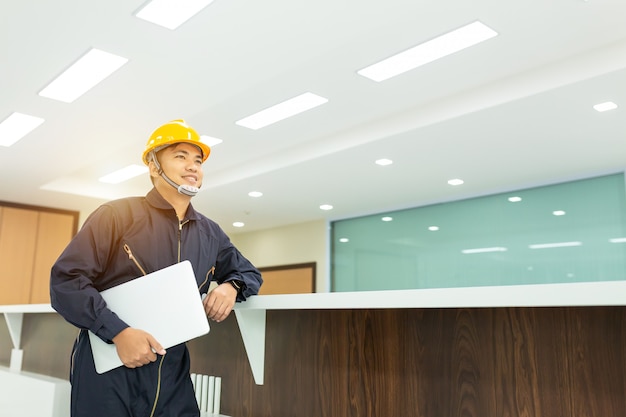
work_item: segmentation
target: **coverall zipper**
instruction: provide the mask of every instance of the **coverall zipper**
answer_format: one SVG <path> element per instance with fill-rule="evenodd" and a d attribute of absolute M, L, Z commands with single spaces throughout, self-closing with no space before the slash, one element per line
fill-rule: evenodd
<path fill-rule="evenodd" d="M 144 276 L 147 275 L 145 271 L 134 256 L 128 244 L 124 244 L 123 248 L 125 250 L 129 257 L 129 259 L 133 261 L 143 274 Z"/>
<path fill-rule="evenodd" d="M 179 219 L 178 238 L 178 247 L 177 262 L 181 263 L 181 245 L 182 233 L 182 229 L 185 224 L 189 222 L 189 220 L 181 221 Z"/>
<path fill-rule="evenodd" d="M 189 219 L 183 221 L 179 220 L 178 235 L 178 262 L 181 262 L 182 230 L 184 225 L 188 223 Z M 197 290 L 199 290 L 207 283 L 214 274 L 215 272 L 215 266 L 212 266 L 210 270 L 206 274 L 205 279 L 200 285 Z"/>

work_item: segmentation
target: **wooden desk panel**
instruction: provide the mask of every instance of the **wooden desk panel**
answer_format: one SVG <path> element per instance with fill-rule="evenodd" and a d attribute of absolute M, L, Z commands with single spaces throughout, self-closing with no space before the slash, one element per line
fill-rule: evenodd
<path fill-rule="evenodd" d="M 264 385 L 255 385 L 234 317 L 213 326 L 210 334 L 190 343 L 193 371 L 222 376 L 222 411 L 228 415 L 285 417 L 344 416 L 491 417 L 626 415 L 626 386 L 624 372 L 626 364 L 626 307 L 572 307 L 337 310 L 298 310 L 268 311 Z"/>

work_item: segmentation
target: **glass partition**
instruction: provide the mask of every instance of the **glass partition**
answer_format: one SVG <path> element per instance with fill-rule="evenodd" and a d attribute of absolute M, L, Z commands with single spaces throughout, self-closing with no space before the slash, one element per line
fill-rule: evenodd
<path fill-rule="evenodd" d="M 620 173 L 600 177 L 464 200 L 332 222 L 331 238 L 332 291 L 347 291 L 460 287 L 475 286 L 624 280 L 626 276 L 626 194 L 624 175 Z"/>

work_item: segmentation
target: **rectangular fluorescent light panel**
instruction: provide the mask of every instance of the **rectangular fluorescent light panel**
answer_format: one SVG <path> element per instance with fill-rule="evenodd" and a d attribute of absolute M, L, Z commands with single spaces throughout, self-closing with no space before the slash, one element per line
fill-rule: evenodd
<path fill-rule="evenodd" d="M 497 36 L 497 32 L 480 22 L 477 21 L 470 24 L 433 39 L 372 65 L 358 71 L 358 74 L 378 82 L 385 80 L 449 55 Z"/>
<path fill-rule="evenodd" d="M 614 243 L 626 243 L 626 237 L 621 237 L 623 238 L 615 238 L 609 239 L 609 242 Z"/>
<path fill-rule="evenodd" d="M 140 165 L 133 164 L 104 176 L 98 179 L 100 182 L 112 184 L 117 184 L 125 181 L 140 175 L 148 172 L 148 167 Z"/>
<path fill-rule="evenodd" d="M 326 98 L 308 92 L 273 106 L 247 117 L 236 122 L 236 124 L 245 127 L 256 130 L 290 117 L 311 109 L 328 102 Z"/>
<path fill-rule="evenodd" d="M 582 245 L 582 242 L 574 241 L 571 242 L 550 243 L 542 244 L 533 244 L 529 245 L 530 250 L 531 249 L 543 249 L 547 248 L 568 247 L 578 246 Z"/>
<path fill-rule="evenodd" d="M 201 135 L 200 138 L 201 142 L 202 142 L 206 144 L 210 147 L 217 145 L 223 142 L 223 140 L 221 139 L 205 135 Z"/>
<path fill-rule="evenodd" d="M 47 86 L 39 93 L 40 96 L 68 103 L 72 102 L 106 78 L 126 63 L 128 59 L 100 50 L 94 48 L 89 51 Z"/>
<path fill-rule="evenodd" d="M 605 102 L 603 103 L 597 104 L 592 107 L 596 110 L 596 111 L 601 112 L 612 110 L 617 108 L 616 104 L 612 102 Z"/>
<path fill-rule="evenodd" d="M 136 13 L 136 17 L 169 29 L 173 30 L 177 28 L 193 16 L 213 2 L 213 0 L 153 0 Z"/>
<path fill-rule="evenodd" d="M 25 136 L 44 122 L 44 119 L 35 116 L 14 112 L 0 124 L 0 146 L 9 147 Z"/>

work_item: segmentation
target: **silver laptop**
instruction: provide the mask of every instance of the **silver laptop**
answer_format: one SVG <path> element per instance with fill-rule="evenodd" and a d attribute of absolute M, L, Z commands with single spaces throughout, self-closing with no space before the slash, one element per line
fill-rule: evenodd
<path fill-rule="evenodd" d="M 190 261 L 184 261 L 101 292 L 109 308 L 130 326 L 144 330 L 153 335 L 165 349 L 208 333 L 210 329 L 208 319 L 204 310 L 192 267 Z M 117 353 L 115 345 L 106 343 L 90 331 L 88 331 L 97 373 L 103 373 L 123 365 Z"/>

